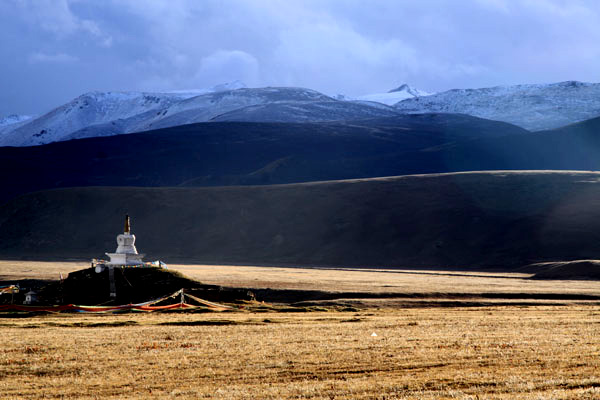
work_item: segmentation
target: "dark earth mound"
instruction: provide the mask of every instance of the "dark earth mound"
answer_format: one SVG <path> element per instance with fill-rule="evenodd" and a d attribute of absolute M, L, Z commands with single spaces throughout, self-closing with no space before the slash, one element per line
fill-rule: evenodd
<path fill-rule="evenodd" d="M 600 280 L 600 260 L 577 260 L 575 261 L 539 263 L 528 266 L 532 269 L 536 271 L 532 279 L 572 280 Z"/>
<path fill-rule="evenodd" d="M 110 298 L 110 285 L 108 269 L 97 274 L 93 268 L 88 268 L 82 270 L 71 272 L 64 281 L 34 282 L 18 282 L 22 288 L 33 289 L 38 293 L 38 303 L 50 305 L 68 304 L 85 305 L 114 305 L 133 304 L 161 298 L 174 293 L 180 289 L 186 289 L 186 293 L 211 301 L 222 302 L 230 302 L 253 299 L 254 295 L 249 290 L 224 288 L 216 285 L 206 285 L 186 277 L 177 271 L 155 268 L 114 268 L 114 275 L 116 290 L 116 298 Z M 18 305 L 24 301 L 24 290 L 19 295 L 13 299 Z M 170 301 L 174 303 L 179 302 L 179 297 Z"/>
<path fill-rule="evenodd" d="M 600 174 L 575 172 L 486 172 L 412 176 L 285 185 L 200 188 L 89 188 L 62 189 L 28 194 L 12 200 L 0 208 L 0 257 L 18 259 L 101 258 L 105 251 L 114 251 L 116 234 L 121 230 L 123 214 L 131 214 L 139 251 L 146 253 L 148 260 L 161 259 L 168 263 L 178 262 L 251 264 L 411 267 L 498 269 L 509 271 L 538 261 L 600 259 Z"/>

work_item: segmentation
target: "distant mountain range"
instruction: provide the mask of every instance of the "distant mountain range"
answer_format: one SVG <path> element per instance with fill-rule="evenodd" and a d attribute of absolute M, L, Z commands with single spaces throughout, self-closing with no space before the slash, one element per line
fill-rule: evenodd
<path fill-rule="evenodd" d="M 508 86 L 501 86 L 478 89 L 456 89 L 427 96 L 407 99 L 395 104 L 397 110 L 408 113 L 461 113 L 488 119 L 502 121 L 517 125 L 532 131 L 552 129 L 600 116 L 600 83 L 585 83 L 573 81 L 551 84 L 535 84 Z"/>
<path fill-rule="evenodd" d="M 115 92 L 94 92 L 85 94 L 39 117 L 10 116 L 0 120 L 0 146 L 31 146 L 66 140 L 146 131 L 195 123 L 232 121 L 297 123 L 359 120 L 385 118 L 407 114 L 440 113 L 457 113 L 510 123 L 533 131 L 556 128 L 600 116 L 600 84 L 569 82 L 541 85 L 522 85 L 475 89 L 457 89 L 435 94 L 429 94 L 404 84 L 386 93 L 374 94 L 352 98 L 340 95 L 333 98 L 310 89 L 285 87 L 247 88 L 240 81 L 212 88 L 168 93 Z"/>
<path fill-rule="evenodd" d="M 299 88 L 260 88 L 256 89 L 241 88 L 233 90 L 224 90 L 200 94 L 194 93 L 143 93 L 127 92 L 119 93 L 111 92 L 105 93 L 97 92 L 85 94 L 45 115 L 11 129 L 9 124 L 0 133 L 0 146 L 31 146 L 66 140 L 146 131 L 156 129 L 209 121 L 286 122 L 310 122 L 387 117 L 400 114 L 394 108 L 373 106 L 358 103 L 342 102 L 312 90 Z"/>

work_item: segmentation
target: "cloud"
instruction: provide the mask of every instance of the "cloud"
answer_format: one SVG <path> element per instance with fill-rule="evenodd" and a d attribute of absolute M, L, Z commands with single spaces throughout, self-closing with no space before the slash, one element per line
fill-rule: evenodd
<path fill-rule="evenodd" d="M 67 0 L 20 0 L 18 3 L 22 11 L 21 15 L 29 24 L 37 26 L 44 30 L 53 34 L 62 39 L 64 39 L 70 36 L 83 33 L 93 37 L 100 46 L 107 47 L 111 47 L 113 38 L 111 36 L 103 32 L 95 21 L 88 19 L 81 18 L 73 13 L 70 6 L 71 2 Z"/>
<path fill-rule="evenodd" d="M 415 49 L 400 39 L 384 39 L 370 38 L 357 32 L 349 27 L 323 24 L 291 27 L 281 32 L 279 36 L 279 43 L 271 58 L 269 75 L 287 84 L 293 85 L 310 86 L 316 78 L 320 80 L 320 89 L 329 92 L 344 91 L 348 94 L 357 94 L 373 84 L 373 73 L 388 75 L 389 80 L 383 89 L 401 83 L 402 79 L 418 70 L 420 62 Z"/>
<path fill-rule="evenodd" d="M 201 59 L 199 68 L 194 77 L 194 81 L 203 86 L 210 86 L 220 82 L 228 82 L 236 80 L 240 80 L 250 86 L 258 85 L 259 67 L 259 63 L 255 57 L 241 50 L 219 50 Z"/>
<path fill-rule="evenodd" d="M 34 64 L 39 63 L 70 63 L 80 61 L 77 57 L 63 53 L 50 54 L 46 54 L 41 52 L 36 52 L 29 55 L 28 59 L 30 63 Z"/>
<path fill-rule="evenodd" d="M 250 86 L 285 85 L 309 87 L 330 94 L 358 95 L 391 89 L 405 82 L 427 91 L 508 84 L 554 82 L 566 80 L 600 81 L 600 11 L 596 0 L 464 0 L 458 1 L 438 0 L 403 1 L 387 0 L 301 0 L 151 0 L 0 0 L 0 46 L 3 58 L 12 62 L 0 63 L 0 75 L 14 77 L 0 94 L 0 107 L 21 104 L 24 113 L 34 113 L 82 92 L 92 90 L 168 90 L 208 87 L 238 78 Z M 77 61 L 77 67 L 66 72 L 60 68 L 44 68 L 44 64 Z M 27 98 L 27 85 L 34 86 L 39 94 L 34 100 Z"/>

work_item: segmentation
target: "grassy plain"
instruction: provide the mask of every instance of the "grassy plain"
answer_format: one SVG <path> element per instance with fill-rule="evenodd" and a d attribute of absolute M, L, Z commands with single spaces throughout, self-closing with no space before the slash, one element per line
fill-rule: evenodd
<path fill-rule="evenodd" d="M 330 312 L 293 314 L 270 313 L 174 314 L 88 316 L 66 315 L 1 320 L 3 338 L 0 353 L 0 392 L 4 398 L 197 398 L 430 399 L 529 399 L 600 398 L 600 337 L 597 333 L 600 320 L 600 306 L 541 307 L 528 308 L 436 308 L 366 311 L 351 313 Z"/>
<path fill-rule="evenodd" d="M 531 273 L 503 273 L 458 271 L 390 269 L 382 269 L 279 267 L 215 265 L 195 265 L 169 264 L 169 268 L 183 273 L 187 276 L 205 283 L 230 287 L 317 290 L 336 292 L 388 293 L 409 294 L 427 294 L 462 293 L 476 295 L 483 292 L 492 293 L 543 293 L 600 295 L 600 282 L 592 280 L 529 280 Z M 39 279 L 58 280 L 61 272 L 65 278 L 69 272 L 89 267 L 89 262 L 76 261 L 70 262 L 14 261 L 0 260 L 0 280 Z"/>
<path fill-rule="evenodd" d="M 0 317 L 0 398 L 241 398 L 385 399 L 535 399 L 600 398 L 600 304 L 596 301 L 563 301 L 564 305 L 394 308 L 380 302 L 373 307 L 351 312 L 235 312 L 192 314 L 48 315 L 25 318 Z M 474 295 L 495 290 L 499 293 L 519 292 L 600 294 L 600 285 L 593 281 L 529 281 L 524 274 L 501 275 L 432 271 L 363 271 L 213 266 L 170 266 L 202 281 L 230 286 L 294 288 L 346 291 L 450 292 L 469 291 Z M 75 264 L 29 263 L 31 275 L 47 276 L 82 267 Z M 0 263 L 3 276 L 9 273 L 8 263 Z M 16 266 L 11 276 L 19 275 Z"/>
<path fill-rule="evenodd" d="M 206 283 L 234 287 L 319 290 L 337 292 L 347 292 L 415 294 L 427 294 L 462 293 L 476 295 L 483 292 L 490 293 L 531 293 L 600 294 L 600 282 L 588 280 L 573 281 L 569 280 L 554 280 L 538 281 L 526 279 L 533 275 L 529 273 L 505 273 L 427 270 L 332 268 L 306 268 L 206 265 L 172 265 L 171 268 L 181 272 L 188 276 Z"/>
<path fill-rule="evenodd" d="M 55 262 L 33 261 L 7 260 L 0 260 L 0 280 L 5 281 L 31 279 L 50 280 L 59 280 L 61 272 L 65 278 L 69 272 L 89 267 L 90 262 Z"/>

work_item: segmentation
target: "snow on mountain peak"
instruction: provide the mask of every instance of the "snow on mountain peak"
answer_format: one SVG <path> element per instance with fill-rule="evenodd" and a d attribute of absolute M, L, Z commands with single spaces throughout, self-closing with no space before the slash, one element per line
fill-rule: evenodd
<path fill-rule="evenodd" d="M 0 131 L 0 146 L 29 146 L 76 138 L 122 134 L 200 122 L 206 122 L 217 116 L 243 107 L 269 103 L 288 102 L 301 103 L 323 101 L 336 101 L 312 89 L 284 87 L 247 88 L 239 81 L 219 85 L 201 94 L 188 91 L 173 93 L 125 92 L 88 92 L 40 117 L 14 128 L 10 126 Z"/>
<path fill-rule="evenodd" d="M 191 98 L 191 96 L 203 95 L 203 94 L 219 92 L 247 88 L 246 84 L 239 80 L 234 81 L 220 84 L 214 86 L 210 88 L 198 89 L 186 89 L 174 90 L 166 92 L 166 93 L 186 95 L 189 94 Z"/>
<path fill-rule="evenodd" d="M 403 84 L 398 87 L 389 91 L 386 93 L 378 93 L 365 95 L 357 97 L 356 100 L 363 101 L 376 102 L 388 105 L 393 105 L 403 100 L 408 99 L 421 97 L 430 95 L 430 93 L 413 88 L 407 84 Z"/>
<path fill-rule="evenodd" d="M 76 138 L 113 135 L 151 130 L 186 124 L 218 120 L 283 121 L 292 122 L 318 120 L 346 119 L 356 115 L 377 117 L 408 113 L 459 113 L 511 123 L 532 130 L 548 129 L 600 116 L 600 84 L 569 81 L 550 84 L 530 84 L 472 89 L 455 89 L 433 95 L 404 84 L 385 93 L 377 93 L 353 98 L 342 95 L 330 97 L 311 89 L 288 87 L 247 88 L 240 80 L 204 89 L 162 93 L 144 92 L 88 92 L 38 118 L 12 115 L 0 119 L 0 146 L 29 146 Z"/>
<path fill-rule="evenodd" d="M 14 130 L 23 125 L 27 124 L 34 117 L 27 115 L 20 115 L 12 114 L 5 117 L 0 118 L 0 140 L 8 133 Z"/>
<path fill-rule="evenodd" d="M 65 135 L 89 126 L 106 123 L 117 120 L 126 119 L 151 110 L 161 109 L 194 95 L 185 95 L 158 93 L 128 92 L 106 92 L 92 91 L 84 94 L 38 118 L 26 121 L 22 124 L 10 125 L 3 130 L 0 139 L 0 145 L 11 145 L 20 146 L 37 145 L 62 140 Z"/>
<path fill-rule="evenodd" d="M 556 128 L 573 123 L 600 116 L 600 84 L 574 81 L 547 84 L 526 84 L 507 86 L 502 86 L 474 89 L 454 89 L 424 97 L 408 98 L 394 105 L 399 111 L 410 113 L 461 113 L 483 118 L 511 123 L 533 131 Z"/>
<path fill-rule="evenodd" d="M 217 92 L 230 90 L 234 90 L 243 88 L 247 88 L 246 84 L 239 80 L 234 81 L 217 85 L 212 87 L 211 90 L 213 92 Z"/>
<path fill-rule="evenodd" d="M 403 84 L 398 87 L 394 89 L 388 91 L 388 93 L 390 93 L 404 91 L 410 92 L 411 87 L 407 84 Z"/>
<path fill-rule="evenodd" d="M 26 115 L 22 115 L 12 114 L 5 117 L 0 118 L 0 126 L 5 126 L 14 124 L 26 121 L 32 118 L 32 116 Z"/>
<path fill-rule="evenodd" d="M 417 89 L 412 87 L 405 83 L 398 87 L 387 92 L 388 93 L 393 93 L 404 92 L 409 94 L 413 96 L 414 97 L 419 97 L 426 96 L 430 95 L 430 93 L 423 91 Z"/>

